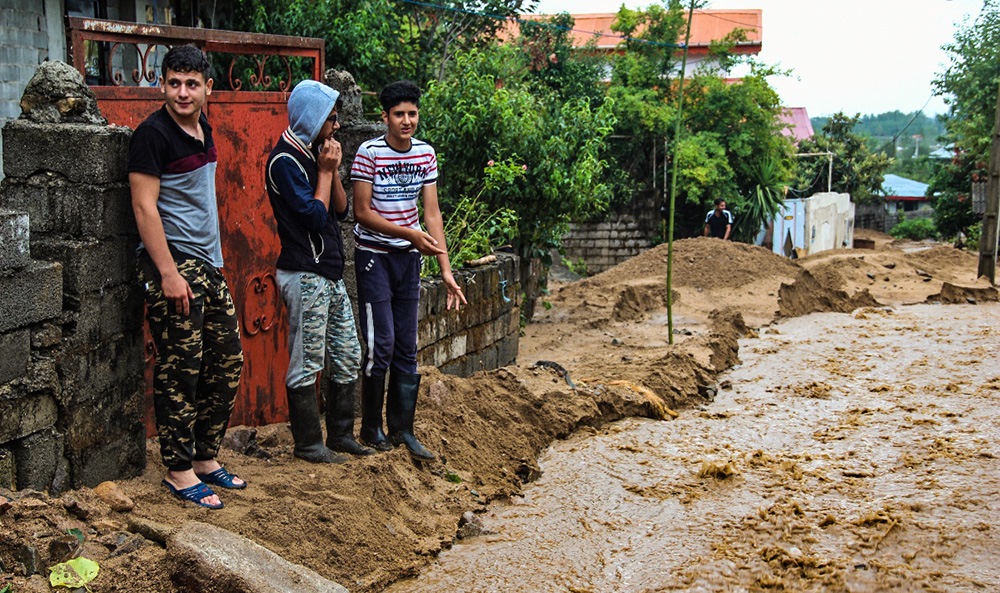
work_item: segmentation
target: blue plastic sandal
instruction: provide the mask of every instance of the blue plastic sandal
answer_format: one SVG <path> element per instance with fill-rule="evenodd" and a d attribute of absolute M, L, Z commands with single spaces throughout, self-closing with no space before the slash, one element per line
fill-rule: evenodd
<path fill-rule="evenodd" d="M 218 469 L 208 474 L 197 474 L 195 475 L 205 483 L 214 485 L 228 489 L 244 489 L 248 485 L 245 481 L 241 484 L 234 483 L 234 478 L 238 478 L 238 476 L 227 471 L 223 466 Z"/>
<path fill-rule="evenodd" d="M 166 480 L 161 481 L 178 499 L 194 502 L 197 505 L 211 509 L 221 509 L 224 505 L 221 501 L 217 504 L 202 503 L 202 499 L 216 494 L 204 483 L 199 483 L 193 486 L 182 489 L 177 488 Z"/>

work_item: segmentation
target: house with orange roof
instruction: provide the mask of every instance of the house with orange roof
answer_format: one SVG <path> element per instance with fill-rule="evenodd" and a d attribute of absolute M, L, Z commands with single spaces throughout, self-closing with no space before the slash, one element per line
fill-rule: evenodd
<path fill-rule="evenodd" d="M 692 71 L 708 57 L 711 42 L 721 40 L 737 29 L 744 31 L 745 39 L 736 43 L 733 52 L 742 55 L 757 55 L 762 49 L 762 9 L 702 9 L 693 11 L 690 39 L 688 46 L 688 72 Z M 621 45 L 625 38 L 610 28 L 617 17 L 617 13 L 594 13 L 590 14 L 571 14 L 575 23 L 569 33 L 574 46 L 583 47 L 592 40 L 596 40 L 596 51 L 611 56 L 622 52 Z M 539 21 L 549 19 L 554 15 L 520 15 L 522 20 Z M 517 22 L 507 28 L 507 35 L 513 37 L 518 34 Z M 683 39 L 679 39 L 677 52 L 682 52 Z"/>

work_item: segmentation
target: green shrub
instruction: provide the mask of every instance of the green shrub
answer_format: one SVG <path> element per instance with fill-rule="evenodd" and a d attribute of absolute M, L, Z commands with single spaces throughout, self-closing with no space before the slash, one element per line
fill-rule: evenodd
<path fill-rule="evenodd" d="M 453 269 L 462 268 L 466 262 L 491 254 L 496 247 L 512 241 L 516 233 L 518 222 L 517 214 L 510 208 L 493 208 L 482 200 L 483 192 L 508 187 L 524 177 L 525 166 L 512 159 L 499 163 L 489 162 L 484 171 L 484 184 L 474 197 L 463 195 L 444 221 L 444 231 L 449 253 L 449 260 Z M 426 257 L 424 261 L 422 276 L 432 276 L 440 273 L 440 267 L 436 257 Z"/>
<path fill-rule="evenodd" d="M 937 233 L 933 219 L 927 218 L 915 218 L 902 221 L 892 228 L 889 234 L 895 238 L 901 239 L 922 240 L 935 237 Z"/>

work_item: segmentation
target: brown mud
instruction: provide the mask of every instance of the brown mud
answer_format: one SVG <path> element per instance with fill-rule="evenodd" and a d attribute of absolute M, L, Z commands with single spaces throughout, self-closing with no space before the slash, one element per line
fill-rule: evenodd
<path fill-rule="evenodd" d="M 756 247 L 704 238 L 681 240 L 674 244 L 672 320 L 666 314 L 667 246 L 660 246 L 592 278 L 553 287 L 550 310 L 539 307 L 536 321 L 526 327 L 517 365 L 463 379 L 424 369 L 416 429 L 422 441 L 441 456 L 438 462 L 418 465 L 401 450 L 338 465 L 316 466 L 292 458 L 288 425 L 229 430 L 236 449 L 225 449 L 220 460 L 251 484 L 244 491 L 222 491 L 226 509 L 210 511 L 177 501 L 160 485 L 161 473 L 155 443 L 148 444 L 148 467 L 142 476 L 117 483 L 136 508 L 117 512 L 88 488 L 55 497 L 33 492 L 0 492 L 13 500 L 0 514 L 0 587 L 11 582 L 16 593 L 49 590 L 45 576 L 26 576 L 25 567 L 35 566 L 44 575 L 61 549 L 52 543 L 75 527 L 85 536 L 83 555 L 101 563 L 101 575 L 90 585 L 93 592 L 175 591 L 170 574 L 178 569 L 162 545 L 163 531 L 191 519 L 229 529 L 356 592 L 380 591 L 399 579 L 415 575 L 454 542 L 462 513 L 485 511 L 489 502 L 507 500 L 540 475 L 538 457 L 550 444 L 584 428 L 598 429 L 623 418 L 669 419 L 712 400 L 718 391 L 718 374 L 740 363 L 738 339 L 780 319 L 819 311 L 848 312 L 863 306 L 995 300 L 996 291 L 975 275 L 977 256 L 946 246 L 899 244 L 873 232 L 874 250 L 840 250 L 791 261 Z M 535 361 L 553 361 L 566 370 L 565 376 Z"/>

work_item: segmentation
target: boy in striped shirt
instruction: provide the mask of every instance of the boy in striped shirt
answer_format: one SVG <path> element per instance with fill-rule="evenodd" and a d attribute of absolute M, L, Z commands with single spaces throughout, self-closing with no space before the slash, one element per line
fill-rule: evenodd
<path fill-rule="evenodd" d="M 387 85 L 379 95 L 387 134 L 361 144 L 352 167 L 356 247 L 355 260 L 359 309 L 365 344 L 362 374 L 362 414 L 361 441 L 377 450 L 388 451 L 394 446 L 405 445 L 414 457 L 423 460 L 434 460 L 435 456 L 412 433 L 420 376 L 416 371 L 418 309 L 422 255 L 436 256 L 447 291 L 447 309 L 458 308 L 467 302 L 451 271 L 437 194 L 438 171 L 435 151 L 430 145 L 413 137 L 419 120 L 420 89 L 410 81 L 397 81 Z M 418 207 L 421 199 L 427 232 L 421 228 Z M 382 427 L 383 400 L 386 405 L 386 434 Z M 388 372 L 389 384 L 386 393 L 385 376 Z"/>

